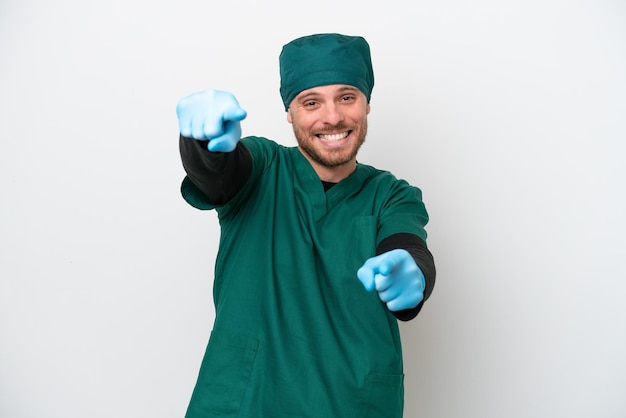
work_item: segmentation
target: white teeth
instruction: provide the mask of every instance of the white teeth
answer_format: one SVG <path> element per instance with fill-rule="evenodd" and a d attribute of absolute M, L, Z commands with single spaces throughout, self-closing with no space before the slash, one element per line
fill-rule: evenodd
<path fill-rule="evenodd" d="M 348 132 L 344 132 L 344 133 L 325 135 L 321 134 L 320 133 L 319 138 L 326 141 L 338 141 L 343 139 L 348 136 Z"/>

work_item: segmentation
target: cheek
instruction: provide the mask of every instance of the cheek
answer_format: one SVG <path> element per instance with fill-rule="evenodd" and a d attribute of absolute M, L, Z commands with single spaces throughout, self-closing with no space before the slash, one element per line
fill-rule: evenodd
<path fill-rule="evenodd" d="M 299 117 L 296 118 L 291 118 L 291 122 L 289 122 L 293 125 L 294 129 L 298 129 L 300 131 L 312 131 L 315 125 L 315 121 L 311 119 Z"/>

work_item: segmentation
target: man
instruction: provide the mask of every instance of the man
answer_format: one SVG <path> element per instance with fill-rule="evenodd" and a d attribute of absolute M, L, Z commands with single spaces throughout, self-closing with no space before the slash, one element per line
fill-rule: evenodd
<path fill-rule="evenodd" d="M 287 148 L 262 137 L 241 137 L 240 121 L 247 115 L 232 94 L 214 90 L 198 92 L 184 98 L 177 104 L 182 162 L 187 174 L 180 189 L 187 202 L 198 209 L 216 209 L 222 231 L 214 279 L 215 322 L 186 418 L 213 417 L 402 417 L 403 405 L 403 370 L 401 345 L 397 321 L 414 319 L 433 289 L 435 278 L 434 260 L 427 248 L 425 226 L 428 220 L 420 190 L 386 172 L 357 162 L 356 155 L 365 138 L 374 79 L 368 43 L 362 37 L 333 34 L 318 34 L 299 38 L 285 45 L 280 55 L 281 95 L 289 122 L 292 126 L 299 146 Z"/>

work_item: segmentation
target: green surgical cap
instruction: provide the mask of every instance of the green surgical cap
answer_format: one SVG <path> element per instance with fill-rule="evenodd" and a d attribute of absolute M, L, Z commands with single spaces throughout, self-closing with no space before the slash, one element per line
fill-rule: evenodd
<path fill-rule="evenodd" d="M 363 37 L 338 34 L 316 34 L 298 38 L 283 46 L 279 59 L 281 84 L 280 92 L 286 111 L 294 98 L 301 92 L 307 89 L 319 86 L 335 84 L 344 84 L 354 86 L 363 92 L 369 103 L 374 83 L 374 78 L 369 45 Z"/>

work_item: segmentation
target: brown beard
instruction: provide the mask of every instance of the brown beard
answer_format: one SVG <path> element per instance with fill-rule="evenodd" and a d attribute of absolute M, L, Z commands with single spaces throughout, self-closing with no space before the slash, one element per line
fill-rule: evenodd
<path fill-rule="evenodd" d="M 300 149 L 315 162 L 325 167 L 330 168 L 338 167 L 351 161 L 355 158 L 360 148 L 365 141 L 367 130 L 367 122 L 365 121 L 361 124 L 361 128 L 358 134 L 357 140 L 353 145 L 353 147 L 348 154 L 344 154 L 345 150 L 330 150 L 329 152 L 322 154 L 313 146 L 311 144 L 309 140 L 309 135 L 301 131 L 294 126 L 293 129 Z M 329 132 L 335 132 L 338 130 L 345 130 L 345 127 L 339 125 L 327 130 Z"/>

